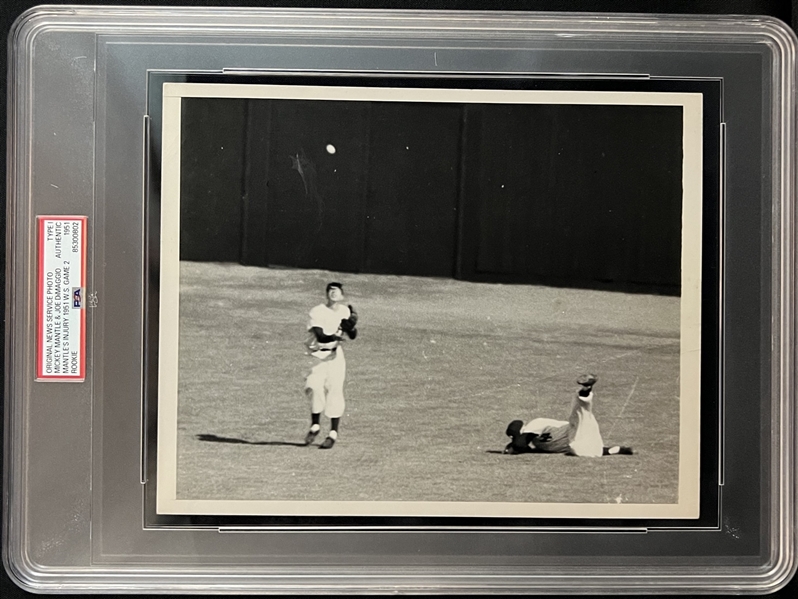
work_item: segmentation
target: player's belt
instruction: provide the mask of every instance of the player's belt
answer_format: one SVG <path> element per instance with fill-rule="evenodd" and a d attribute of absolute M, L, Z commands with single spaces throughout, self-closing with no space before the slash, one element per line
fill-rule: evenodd
<path fill-rule="evenodd" d="M 337 346 L 336 348 L 321 348 L 318 350 L 316 351 L 329 352 L 334 352 L 337 350 Z"/>

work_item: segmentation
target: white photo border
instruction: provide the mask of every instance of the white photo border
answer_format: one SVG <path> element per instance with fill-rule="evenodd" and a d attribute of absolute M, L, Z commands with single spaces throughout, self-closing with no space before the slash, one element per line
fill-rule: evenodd
<path fill-rule="evenodd" d="M 163 83 L 162 128 L 159 331 L 158 356 L 157 513 L 162 515 L 464 517 L 497 518 L 659 519 L 698 519 L 700 508 L 701 379 L 703 146 L 703 94 L 651 91 L 597 91 L 410 88 L 212 83 Z M 212 98 L 454 103 L 623 105 L 679 106 L 683 109 L 683 176 L 680 326 L 680 391 L 678 502 L 670 504 L 521 503 L 512 502 L 314 501 L 190 500 L 177 498 L 178 361 L 179 309 L 181 111 L 182 98 Z"/>

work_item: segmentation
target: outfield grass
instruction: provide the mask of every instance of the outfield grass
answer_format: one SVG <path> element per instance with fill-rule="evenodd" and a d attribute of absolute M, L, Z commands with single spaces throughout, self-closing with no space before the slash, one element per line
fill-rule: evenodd
<path fill-rule="evenodd" d="M 679 298 L 541 287 L 473 283 L 429 278 L 344 274 L 321 271 L 258 268 L 224 264 L 182 262 L 181 273 L 177 499 L 294 500 L 355 500 L 676 503 L 678 487 Z M 339 441 L 331 451 L 318 451 L 317 446 L 299 447 L 309 425 L 309 405 L 302 391 L 304 377 L 314 359 L 304 355 L 303 342 L 308 310 L 324 300 L 324 287 L 329 280 L 340 280 L 360 315 L 359 338 L 344 345 L 347 362 L 346 408 Z M 633 445 L 637 455 L 594 459 L 540 454 L 501 456 L 508 421 L 543 416 L 567 420 L 578 374 L 589 371 L 598 374 L 595 411 L 606 444 Z"/>

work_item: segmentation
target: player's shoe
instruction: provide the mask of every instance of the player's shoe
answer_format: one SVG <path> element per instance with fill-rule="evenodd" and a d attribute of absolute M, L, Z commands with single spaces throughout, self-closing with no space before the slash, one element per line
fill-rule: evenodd
<path fill-rule="evenodd" d="M 604 455 L 633 455 L 634 453 L 632 447 L 622 446 L 613 446 L 608 448 L 604 447 Z"/>
<path fill-rule="evenodd" d="M 335 439 L 332 439 L 334 438 L 328 436 L 319 447 L 321 449 L 329 449 L 333 447 L 335 443 Z"/>
<path fill-rule="evenodd" d="M 311 444 L 319 434 L 320 430 L 321 429 L 317 430 L 310 430 L 306 435 L 304 441 L 304 443 L 306 446 Z"/>
<path fill-rule="evenodd" d="M 598 378 L 595 374 L 586 374 L 581 376 L 577 380 L 577 384 L 578 384 L 584 387 L 591 387 L 597 382 Z"/>

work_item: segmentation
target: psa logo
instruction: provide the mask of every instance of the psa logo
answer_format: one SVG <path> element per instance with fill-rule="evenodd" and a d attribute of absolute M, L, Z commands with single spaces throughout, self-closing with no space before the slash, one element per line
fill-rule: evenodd
<path fill-rule="evenodd" d="M 82 288 L 73 288 L 72 295 L 72 303 L 73 307 L 78 309 L 82 308 Z"/>

